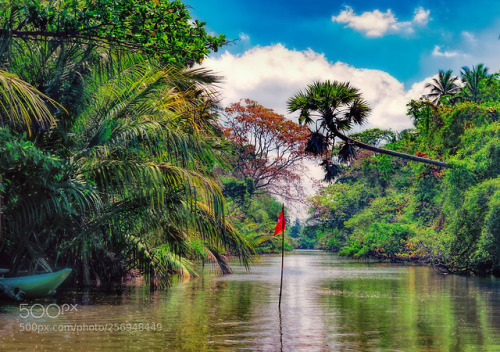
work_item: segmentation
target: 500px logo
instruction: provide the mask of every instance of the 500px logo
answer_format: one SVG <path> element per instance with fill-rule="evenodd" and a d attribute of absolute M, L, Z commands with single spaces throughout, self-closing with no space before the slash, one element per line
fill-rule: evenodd
<path fill-rule="evenodd" d="M 38 303 L 33 305 L 30 307 L 25 303 L 20 305 L 20 317 L 23 318 L 33 317 L 34 318 L 41 318 L 45 316 L 51 318 L 56 318 L 62 315 L 66 312 L 78 311 L 77 304 L 65 304 L 61 305 L 55 304 L 50 304 L 46 307 Z M 36 309 L 39 307 L 41 309 Z"/>

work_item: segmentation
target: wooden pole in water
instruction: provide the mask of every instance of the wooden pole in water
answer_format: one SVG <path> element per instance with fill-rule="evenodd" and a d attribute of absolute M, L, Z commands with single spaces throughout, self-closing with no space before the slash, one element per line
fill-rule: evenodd
<path fill-rule="evenodd" d="M 284 243 L 285 238 L 284 237 L 285 233 L 284 233 L 286 226 L 284 212 L 284 205 L 283 203 L 282 210 L 283 219 L 282 228 L 282 254 L 281 273 L 280 289 L 279 302 L 279 311 L 281 308 L 282 289 L 283 283 L 284 261 Z"/>
<path fill-rule="evenodd" d="M 282 208 L 275 228 L 274 235 L 275 236 L 281 233 L 282 235 L 282 253 L 281 274 L 280 289 L 279 302 L 279 308 L 280 312 L 282 293 L 283 280 L 284 258 L 284 232 L 286 228 L 286 220 L 284 214 L 284 204 L 282 204 Z"/>
<path fill-rule="evenodd" d="M 281 273 L 280 289 L 279 302 L 279 310 L 281 306 L 282 290 L 283 281 L 284 263 L 284 230 L 282 233 L 282 254 Z"/>

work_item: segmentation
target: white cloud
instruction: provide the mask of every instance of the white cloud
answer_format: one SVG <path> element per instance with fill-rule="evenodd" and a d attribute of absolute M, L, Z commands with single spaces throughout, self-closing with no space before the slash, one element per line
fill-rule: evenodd
<path fill-rule="evenodd" d="M 245 98 L 249 98 L 257 101 L 264 106 L 272 108 L 279 113 L 287 115 L 286 101 L 296 92 L 303 89 L 309 84 L 316 80 L 329 80 L 348 81 L 359 89 L 372 108 L 367 127 L 391 128 L 400 130 L 412 126 L 411 120 L 406 115 L 406 104 L 410 98 L 419 97 L 411 90 L 406 92 L 403 84 L 386 72 L 378 70 L 357 68 L 341 62 L 331 63 L 322 55 L 311 50 L 305 51 L 289 50 L 279 43 L 278 45 L 252 48 L 241 55 L 234 55 L 226 52 L 217 58 L 208 58 L 204 64 L 225 78 L 221 86 L 223 104 L 227 105 Z"/>
<path fill-rule="evenodd" d="M 250 39 L 249 35 L 246 34 L 242 32 L 242 33 L 239 34 L 239 39 L 242 41 L 249 41 Z"/>
<path fill-rule="evenodd" d="M 462 31 L 459 36 L 443 39 L 445 42 L 433 47 L 433 50 L 429 50 L 426 55 L 422 55 L 420 64 L 422 71 L 429 75 L 434 74 L 441 69 L 446 70 L 451 69 L 458 75 L 462 66 L 470 66 L 482 63 L 488 67 L 490 72 L 497 72 L 500 68 L 500 63 L 498 59 L 500 55 L 500 45 L 492 45 L 498 42 L 498 22 L 492 26 L 485 29 L 479 32 L 474 32 Z"/>
<path fill-rule="evenodd" d="M 371 12 L 365 12 L 360 15 L 355 14 L 352 8 L 346 5 L 346 8 L 340 12 L 338 16 L 332 16 L 332 22 L 344 23 L 348 27 L 363 33 L 369 37 L 380 37 L 389 33 L 413 33 L 416 25 L 424 26 L 430 21 L 430 10 L 426 10 L 422 7 L 415 9 L 414 16 L 411 21 L 398 21 L 397 19 L 389 8 L 385 13 L 377 9 Z"/>
<path fill-rule="evenodd" d="M 476 37 L 473 33 L 466 31 L 462 31 L 462 33 L 461 34 L 466 43 L 470 44 L 474 44 L 478 41 Z"/>
<path fill-rule="evenodd" d="M 422 7 L 417 7 L 419 8 L 415 9 L 415 15 L 413 19 L 413 22 L 420 25 L 425 25 L 429 22 L 430 18 L 430 10 L 426 10 Z"/>
<path fill-rule="evenodd" d="M 450 58 L 459 56 L 464 55 L 458 51 L 441 51 L 441 47 L 437 45 L 436 44 L 432 52 L 432 55 L 437 57 L 441 57 Z"/>

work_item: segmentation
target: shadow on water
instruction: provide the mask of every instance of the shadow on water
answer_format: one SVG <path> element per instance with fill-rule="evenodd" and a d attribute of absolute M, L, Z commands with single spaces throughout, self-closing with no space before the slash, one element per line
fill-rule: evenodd
<path fill-rule="evenodd" d="M 282 304 L 278 307 L 281 257 L 267 255 L 248 272 L 238 264 L 234 265 L 234 274 L 220 277 L 208 272 L 199 279 L 179 282 L 167 291 L 150 293 L 147 286 L 127 286 L 109 290 L 66 291 L 55 299 L 26 303 L 30 313 L 11 303 L 0 305 L 0 350 L 11 351 L 39 349 L 59 349 L 79 351 L 110 350 L 232 351 L 237 350 L 262 351 L 444 351 L 495 350 L 500 340 L 500 282 L 495 279 L 481 279 L 437 274 L 429 267 L 360 262 L 317 251 L 298 251 L 286 256 Z M 76 309 L 63 311 L 71 305 Z"/>

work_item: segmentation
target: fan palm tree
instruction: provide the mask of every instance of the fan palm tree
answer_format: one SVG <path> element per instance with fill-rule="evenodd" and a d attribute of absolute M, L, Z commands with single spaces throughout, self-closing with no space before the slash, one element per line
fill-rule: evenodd
<path fill-rule="evenodd" d="M 370 109 L 367 103 L 363 100 L 360 91 L 348 83 L 326 81 L 324 82 L 315 82 L 309 85 L 304 92 L 298 92 L 288 100 L 288 108 L 290 112 L 300 111 L 299 122 L 302 124 L 315 125 L 315 130 L 311 132 L 308 149 L 316 155 L 323 154 L 324 159 L 322 164 L 326 170 L 326 180 L 333 180 L 339 171 L 339 167 L 332 162 L 328 154 L 333 147 L 335 138 L 339 138 L 343 143 L 337 155 L 340 161 L 349 161 L 355 157 L 357 147 L 380 153 L 443 167 L 450 167 L 445 163 L 441 162 L 380 148 L 358 141 L 347 136 L 342 132 L 350 130 L 353 125 L 361 125 L 365 123 Z"/>
<path fill-rule="evenodd" d="M 460 87 L 455 83 L 458 81 L 458 77 L 451 77 L 452 69 L 445 72 L 443 70 L 439 70 L 438 77 L 432 79 L 432 83 L 427 83 L 424 88 L 430 88 L 431 92 L 426 96 L 435 104 L 439 104 L 441 98 L 447 96 L 451 96 L 460 92 Z"/>

